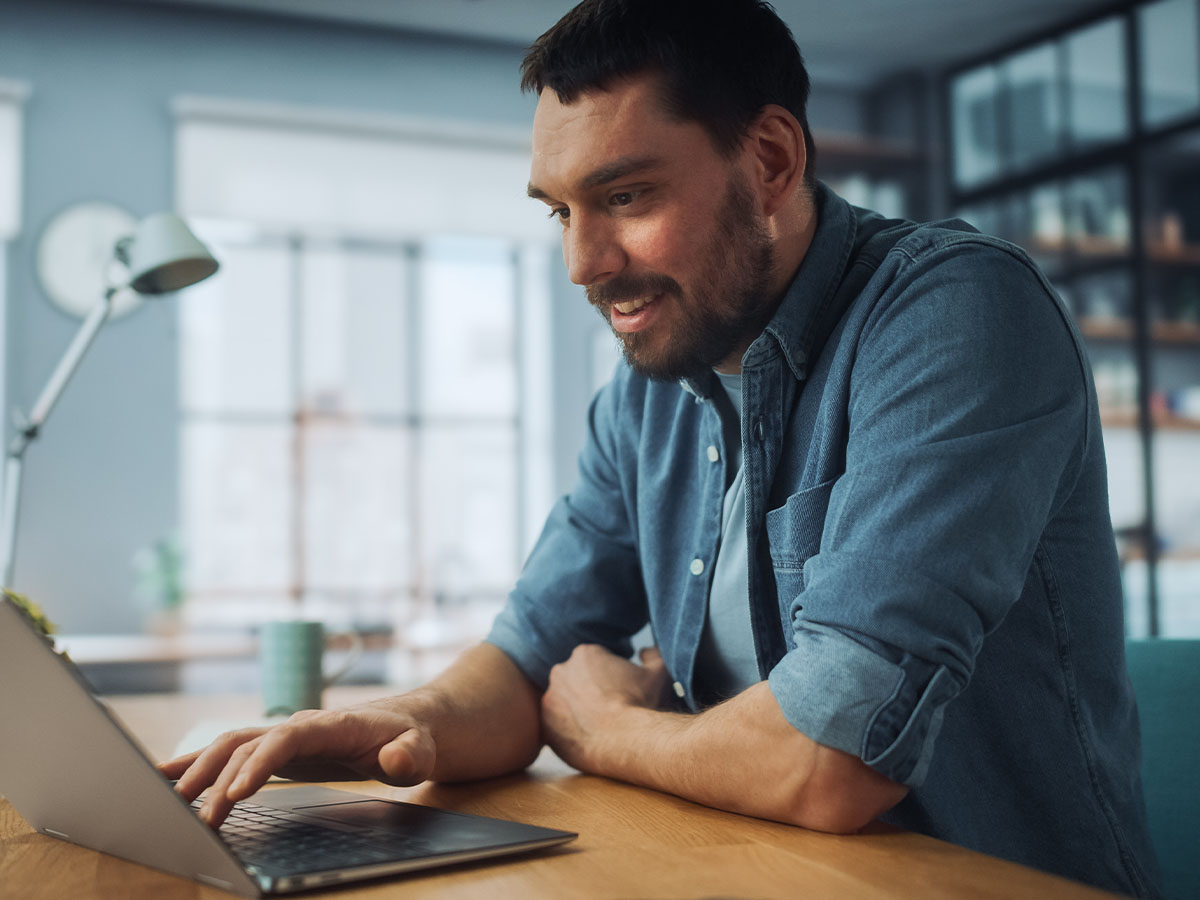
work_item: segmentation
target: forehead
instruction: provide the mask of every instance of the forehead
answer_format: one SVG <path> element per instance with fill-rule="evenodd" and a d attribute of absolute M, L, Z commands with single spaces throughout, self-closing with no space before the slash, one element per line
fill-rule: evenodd
<path fill-rule="evenodd" d="M 589 174 L 619 159 L 653 157 L 668 160 L 695 153 L 698 146 L 708 146 L 707 133 L 696 123 L 678 121 L 665 112 L 655 79 L 645 76 L 618 82 L 608 89 L 583 92 L 570 103 L 563 103 L 555 92 L 548 88 L 542 91 L 534 117 L 530 184 L 551 193 L 577 183 Z"/>

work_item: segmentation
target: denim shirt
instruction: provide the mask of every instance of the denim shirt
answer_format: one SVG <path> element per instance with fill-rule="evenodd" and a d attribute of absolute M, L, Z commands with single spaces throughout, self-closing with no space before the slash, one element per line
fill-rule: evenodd
<path fill-rule="evenodd" d="M 789 723 L 815 741 L 853 754 L 910 791 L 885 820 L 972 848 L 1118 891 L 1157 897 L 1140 784 L 1138 715 L 1124 665 L 1122 593 L 1108 509 L 1106 472 L 1095 392 L 1082 341 L 1060 299 L 1022 250 L 954 221 L 920 226 L 855 209 L 822 185 L 816 191 L 819 228 L 771 323 L 743 356 L 740 435 L 723 426 L 718 406 L 728 402 L 714 376 L 681 384 L 651 381 L 623 366 L 592 402 L 577 486 L 558 502 L 488 640 L 510 656 L 533 682 L 545 687 L 550 669 L 580 643 L 596 643 L 628 656 L 631 637 L 648 621 L 683 703 L 697 711 L 714 699 L 697 694 L 696 665 L 734 440 L 740 442 L 744 469 L 750 610 L 758 667 Z"/>

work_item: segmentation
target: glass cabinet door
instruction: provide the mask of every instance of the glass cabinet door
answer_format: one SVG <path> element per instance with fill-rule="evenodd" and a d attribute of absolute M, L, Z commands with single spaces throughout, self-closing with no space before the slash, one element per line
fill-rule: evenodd
<path fill-rule="evenodd" d="M 1079 150 L 1127 137 L 1129 128 L 1126 56 L 1126 31 L 1124 18 L 1114 17 L 1075 32 L 1064 39 L 1067 73 L 1067 129 L 1072 149 Z"/>
<path fill-rule="evenodd" d="M 1062 132 L 1062 112 L 1060 100 L 1057 46 L 1053 43 L 1046 43 L 1014 55 L 1001 65 L 1004 88 L 1004 111 L 1007 122 L 1005 133 L 1009 147 L 1009 167 L 1015 170 L 1025 169 L 1056 156 L 1060 152 Z"/>
<path fill-rule="evenodd" d="M 1095 380 L 1107 457 L 1113 528 L 1122 563 L 1130 635 L 1200 636 L 1200 0 L 1140 0 L 1090 17 L 948 73 L 945 80 L 950 120 L 947 135 L 953 162 L 947 184 L 957 214 L 980 229 L 1024 247 L 1061 294 L 1084 339 Z"/>
<path fill-rule="evenodd" d="M 953 156 L 954 180 L 959 188 L 968 188 L 987 181 L 1000 173 L 1000 150 L 998 144 L 999 115 L 998 108 L 999 80 L 995 66 L 984 66 L 968 72 L 955 79 L 952 88 Z"/>
<path fill-rule="evenodd" d="M 1196 0 L 1159 0 L 1138 8 L 1139 43 L 1141 66 L 1141 94 L 1142 124 L 1149 129 L 1200 111 L 1200 19 Z"/>

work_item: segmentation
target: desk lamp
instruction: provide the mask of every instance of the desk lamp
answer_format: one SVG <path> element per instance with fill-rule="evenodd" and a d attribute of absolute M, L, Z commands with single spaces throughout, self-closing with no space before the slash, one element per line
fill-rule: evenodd
<path fill-rule="evenodd" d="M 8 450 L 4 470 L 2 526 L 0 547 L 0 587 L 12 587 L 23 458 L 100 329 L 113 311 L 113 298 L 127 287 L 141 296 L 167 294 L 195 284 L 216 272 L 219 264 L 180 218 L 170 213 L 157 213 L 147 217 L 137 224 L 132 234 L 117 239 L 109 256 L 120 264 L 121 276 L 115 282 L 111 277 L 100 301 L 87 315 L 27 417 L 17 412 L 15 416 L 17 433 Z"/>

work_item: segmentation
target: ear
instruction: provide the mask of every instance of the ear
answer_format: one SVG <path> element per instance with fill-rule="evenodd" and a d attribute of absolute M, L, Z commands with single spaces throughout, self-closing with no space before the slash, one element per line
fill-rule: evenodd
<path fill-rule="evenodd" d="M 803 181 L 807 162 L 803 130 L 796 118 L 783 107 L 771 104 L 765 107 L 750 127 L 744 146 L 752 167 L 752 182 L 760 197 L 765 215 L 774 215 L 792 198 Z"/>

